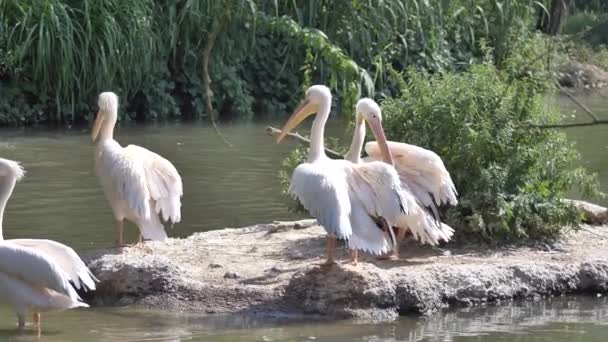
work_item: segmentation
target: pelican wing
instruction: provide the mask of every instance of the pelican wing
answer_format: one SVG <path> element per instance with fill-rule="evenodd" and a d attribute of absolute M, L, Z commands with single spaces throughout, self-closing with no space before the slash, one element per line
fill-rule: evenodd
<path fill-rule="evenodd" d="M 304 163 L 300 165 L 294 170 L 289 191 L 308 210 L 309 214 L 313 217 L 330 233 L 335 234 L 338 238 L 345 239 L 350 238 L 352 231 L 350 220 L 351 208 L 348 188 L 344 171 L 344 166 L 340 163 L 346 161 L 329 160 L 325 161 L 312 163 Z"/>
<path fill-rule="evenodd" d="M 4 241 L 0 243 L 0 273 L 4 273 L 20 279 L 34 287 L 41 288 L 47 288 L 68 296 L 75 302 L 80 299 L 69 283 L 69 276 L 62 270 L 60 265 L 45 254 L 32 248 L 26 247 L 8 241 Z"/>
<path fill-rule="evenodd" d="M 431 207 L 435 211 L 434 205 L 450 204 L 457 205 L 457 192 L 449 173 L 445 167 L 440 157 L 432 151 L 413 145 L 389 141 L 388 144 L 394 159 L 396 169 L 400 176 L 402 183 L 407 184 L 410 190 L 423 205 Z M 375 142 L 368 142 L 365 146 L 366 153 L 374 160 L 382 160 L 382 156 L 378 144 Z"/>
<path fill-rule="evenodd" d="M 351 198 L 358 200 L 367 213 L 373 217 L 382 217 L 391 225 L 396 225 L 399 217 L 403 214 L 409 212 L 410 208 L 414 203 L 413 197 L 408 195 L 402 188 L 399 176 L 392 166 L 383 162 L 375 161 L 371 162 L 358 164 L 351 164 L 347 177 L 349 188 L 352 194 Z"/>
<path fill-rule="evenodd" d="M 453 233 L 453 229 L 437 220 L 425 207 L 421 206 L 407 184 L 402 183 L 396 169 L 384 162 L 373 161 L 365 163 L 353 165 L 348 182 L 351 189 L 351 204 L 353 208 L 361 208 L 367 214 L 367 218 L 360 214 L 352 215 L 353 238 L 349 241 L 351 248 L 363 249 L 373 253 L 383 253 L 391 242 L 391 236 L 383 230 L 377 219 L 383 218 L 390 226 L 406 228 L 411 231 L 412 235 L 421 242 L 435 245 L 441 241 L 449 241 Z M 370 218 L 374 225 L 370 224 Z"/>
<path fill-rule="evenodd" d="M 72 248 L 52 240 L 32 239 L 14 239 L 9 241 L 25 248 L 29 248 L 47 256 L 47 258 L 54 261 L 65 273 L 73 283 L 76 289 L 95 290 L 95 282 L 98 281 L 90 271 L 78 255 Z"/>
<path fill-rule="evenodd" d="M 398 174 L 392 166 L 382 162 L 370 162 L 359 164 L 351 164 L 348 169 L 347 176 L 352 209 L 351 220 L 353 233 L 349 243 L 349 248 L 362 250 L 375 254 L 382 254 L 393 248 L 394 238 L 389 232 L 384 230 L 382 219 L 390 226 L 396 226 L 402 216 L 406 214 L 415 203 L 413 198 L 403 191 Z"/>
<path fill-rule="evenodd" d="M 351 204 L 352 206 L 351 219 L 353 232 L 348 242 L 349 248 L 380 255 L 387 252 L 393 248 L 391 237 L 388 232 L 384 231 L 382 226 L 378 224 L 377 219 L 369 215 L 360 201 L 356 200 Z"/>
<path fill-rule="evenodd" d="M 174 166 L 166 159 L 157 154 L 146 149 L 135 145 L 129 145 L 124 150 L 125 154 L 138 161 L 145 173 L 145 184 L 151 198 L 154 202 L 154 209 L 156 213 L 161 214 L 164 221 L 170 221 L 174 223 L 180 222 L 181 218 L 181 197 L 183 194 L 183 186 L 181 177 Z"/>
<path fill-rule="evenodd" d="M 424 244 L 436 245 L 441 241 L 448 242 L 453 235 L 454 231 L 451 227 L 437 220 L 427 209 L 415 202 L 415 204 L 407 215 L 402 215 L 398 222 L 397 227 L 408 229 L 412 234 L 415 239 Z"/>
<path fill-rule="evenodd" d="M 145 169 L 140 157 L 128 150 L 122 148 L 116 142 L 112 141 L 105 144 L 113 143 L 115 145 L 108 145 L 100 157 L 99 161 L 101 164 L 99 170 L 102 181 L 111 182 L 107 186 L 111 187 L 113 193 L 117 195 L 119 199 L 124 200 L 131 211 L 138 217 L 142 219 L 148 219 L 150 216 L 150 193 L 147 186 Z"/>

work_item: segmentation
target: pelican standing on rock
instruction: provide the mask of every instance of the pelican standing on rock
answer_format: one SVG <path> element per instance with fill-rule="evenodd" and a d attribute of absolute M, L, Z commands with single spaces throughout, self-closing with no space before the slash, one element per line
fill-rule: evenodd
<path fill-rule="evenodd" d="M 449 241 L 454 232 L 452 228 L 440 222 L 436 205 L 448 204 L 457 205 L 457 193 L 449 173 L 446 169 L 440 157 L 432 151 L 413 145 L 389 141 L 385 142 L 368 142 L 365 147 L 368 158 L 360 159 L 365 137 L 365 121 L 369 122 L 375 120 L 381 125 L 382 116 L 380 108 L 376 102 L 369 98 L 365 98 L 358 101 L 356 108 L 356 123 L 352 142 L 345 158 L 355 163 L 380 161 L 384 159 L 386 144 L 394 162 L 394 166 L 400 177 L 402 189 L 409 200 L 409 212 L 402 215 L 397 226 L 398 230 L 397 242 L 403 239 L 405 233 L 409 231 L 419 242 L 436 245 L 441 241 Z M 393 252 L 393 257 L 398 259 L 399 255 L 398 243 L 396 248 Z M 433 215 L 427 211 L 426 207 L 431 208 Z"/>
<path fill-rule="evenodd" d="M 17 162 L 0 158 L 0 301 L 11 305 L 17 314 L 19 330 L 25 327 L 27 311 L 33 312 L 33 320 L 40 336 L 41 324 L 40 312 L 52 310 L 61 310 L 89 306 L 83 303 L 70 282 L 78 289 L 89 290 L 95 290 L 95 283 L 96 279 L 73 249 L 60 243 L 50 240 L 28 239 L 20 239 L 4 240 L 2 232 L 2 221 L 7 202 L 11 195 L 17 181 L 23 177 L 24 171 Z"/>
<path fill-rule="evenodd" d="M 105 195 L 111 206 L 115 220 L 117 238 L 116 245 L 120 247 L 125 245 L 123 239 L 124 219 L 134 222 L 139 229 L 138 243 L 142 243 L 144 239 L 149 240 L 163 240 L 168 237 L 159 216 L 165 221 L 176 223 L 181 220 L 181 197 L 183 193 L 183 187 L 181 178 L 176 169 L 170 162 L 159 155 L 144 148 L 134 145 L 130 145 L 124 148 L 113 139 L 113 130 L 117 121 L 118 109 L 118 96 L 111 92 L 100 93 L 98 102 L 99 110 L 92 129 L 92 139 L 96 143 L 95 160 L 95 169 Z"/>
<path fill-rule="evenodd" d="M 378 140 L 380 148 L 384 150 L 385 162 L 373 162 L 358 165 L 345 160 L 333 160 L 327 157 L 324 150 L 324 128 L 330 113 L 331 103 L 331 92 L 326 86 L 316 85 L 309 88 L 306 93 L 306 98 L 295 111 L 286 123 L 277 139 L 278 143 L 304 119 L 312 114 L 317 113 L 311 129 L 309 154 L 307 162 L 301 164 L 294 170 L 289 191 L 328 232 L 326 265 L 334 263 L 334 251 L 337 238 L 348 240 L 350 248 L 363 250 L 375 254 L 382 254 L 394 248 L 395 238 L 391 227 L 395 225 L 398 217 L 408 209 L 402 195 L 398 173 L 391 165 L 392 161 L 381 126 L 372 124 L 371 127 Z"/>

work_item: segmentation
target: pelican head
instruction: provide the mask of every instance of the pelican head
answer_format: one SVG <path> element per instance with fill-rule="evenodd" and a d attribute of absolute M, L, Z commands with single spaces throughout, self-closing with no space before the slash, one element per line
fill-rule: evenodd
<path fill-rule="evenodd" d="M 356 116 L 357 124 L 362 124 L 363 119 L 368 123 L 377 142 L 383 156 L 383 158 L 386 163 L 393 164 L 392 154 L 388 146 L 387 140 L 382 125 L 382 115 L 380 106 L 373 100 L 369 98 L 363 98 L 358 101 L 356 107 Z"/>
<path fill-rule="evenodd" d="M 118 104 L 118 97 L 115 93 L 111 92 L 104 92 L 99 95 L 98 102 L 98 110 L 91 134 L 92 140 L 95 141 L 99 138 L 100 132 L 104 122 L 111 122 L 112 130 L 117 118 Z"/>
<path fill-rule="evenodd" d="M 369 98 L 363 98 L 358 101 L 356 105 L 356 109 L 357 121 L 365 120 L 371 127 L 372 123 L 381 125 L 382 121 L 382 117 L 381 110 L 378 104 L 373 100 Z"/>
<path fill-rule="evenodd" d="M 277 143 L 281 141 L 284 137 L 296 127 L 305 119 L 318 111 L 321 105 L 326 105 L 331 103 L 332 96 L 329 88 L 323 85 L 312 85 L 306 92 L 306 97 L 299 105 L 283 127 L 280 134 L 277 139 Z"/>

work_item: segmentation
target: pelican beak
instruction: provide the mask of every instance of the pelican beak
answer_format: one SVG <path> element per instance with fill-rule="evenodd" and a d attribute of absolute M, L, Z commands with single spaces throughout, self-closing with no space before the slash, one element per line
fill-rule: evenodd
<path fill-rule="evenodd" d="M 392 154 L 388 146 L 387 140 L 384 132 L 382 126 L 381 121 L 378 119 L 369 121 L 368 122 L 380 149 L 384 162 L 391 165 L 394 165 Z"/>
<path fill-rule="evenodd" d="M 99 110 L 96 115 L 96 118 L 93 125 L 91 132 L 91 136 L 93 141 L 96 141 L 99 135 L 100 130 L 103 122 L 103 116 Z"/>
<path fill-rule="evenodd" d="M 296 127 L 306 118 L 317 111 L 316 107 L 309 99 L 305 99 L 296 109 L 283 127 L 280 134 L 277 139 L 277 144 L 290 132 Z"/>

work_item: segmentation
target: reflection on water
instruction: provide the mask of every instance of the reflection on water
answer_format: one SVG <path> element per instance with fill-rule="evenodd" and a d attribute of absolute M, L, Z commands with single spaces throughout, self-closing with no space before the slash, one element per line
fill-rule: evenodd
<path fill-rule="evenodd" d="M 387 324 L 360 324 L 348 321 L 334 322 L 323 320 L 303 322 L 291 319 L 230 317 L 222 316 L 201 316 L 189 314 L 172 314 L 133 308 L 86 310 L 74 310 L 62 313 L 53 313 L 43 316 L 44 332 L 43 341 L 267 341 L 329 341 L 333 342 L 352 341 L 476 341 L 480 342 L 511 341 L 525 342 L 532 341 L 553 341 L 557 342 L 584 341 L 605 341 L 608 334 L 608 302 L 606 298 L 584 297 L 559 297 L 534 302 L 516 303 L 496 306 L 462 309 L 439 314 L 420 320 L 405 317 L 396 322 Z M 30 334 L 17 334 L 10 323 L 3 320 L 0 324 L 0 340 L 29 341 L 37 340 Z M 0 311 L 0 315 L 4 317 L 4 312 Z"/>

